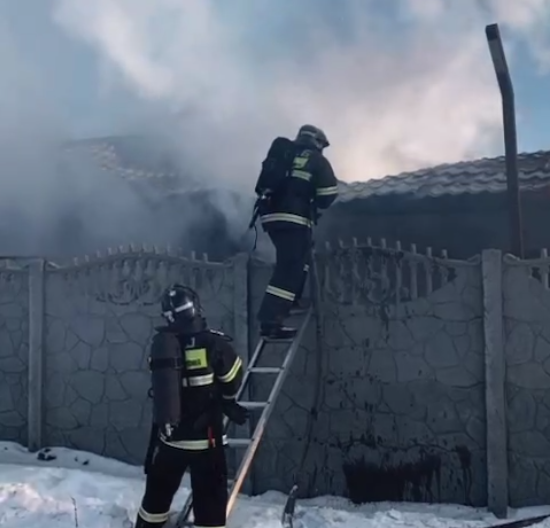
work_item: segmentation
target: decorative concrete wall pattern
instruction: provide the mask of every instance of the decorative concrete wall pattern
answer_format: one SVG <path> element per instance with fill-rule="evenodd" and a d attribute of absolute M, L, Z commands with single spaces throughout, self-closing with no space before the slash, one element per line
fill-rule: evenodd
<path fill-rule="evenodd" d="M 324 319 L 322 357 L 318 358 L 314 332 L 309 332 L 268 431 L 255 474 L 257 491 L 275 488 L 289 490 L 297 473 L 304 494 L 345 494 L 358 502 L 377 500 L 428 500 L 474 504 L 486 504 L 486 489 L 481 275 L 479 261 L 455 262 L 384 250 L 376 254 L 356 248 L 334 252 L 318 261 L 322 285 Z M 413 300 L 401 301 L 403 297 L 410 299 L 410 272 L 407 267 L 423 270 L 424 297 L 420 298 L 416 287 Z M 309 452 L 304 469 L 298 472 L 307 439 L 307 428 L 317 388 L 321 390 L 317 402 Z M 439 289 L 427 291 L 438 279 Z M 430 268 L 428 279 L 423 268 Z M 385 279 L 387 287 L 379 288 Z"/>
<path fill-rule="evenodd" d="M 546 504 L 550 501 L 550 293 L 548 285 L 549 258 L 522 262 L 506 255 L 503 281 L 504 289 L 504 304 L 506 379 L 507 420 L 510 502 L 511 506 Z"/>
<path fill-rule="evenodd" d="M 234 290 L 232 266 L 191 261 L 164 255 L 125 254 L 106 257 L 67 268 L 48 270 L 46 283 L 45 324 L 45 427 L 44 444 L 61 445 L 86 450 L 138 464 L 142 463 L 147 444 L 151 421 L 150 401 L 147 396 L 150 380 L 147 364 L 148 346 L 155 326 L 161 324 L 159 301 L 161 291 L 173 281 L 188 285 L 197 290 L 211 326 L 233 334 Z"/>
<path fill-rule="evenodd" d="M 509 503 L 516 507 L 550 501 L 550 298 L 549 286 L 550 262 L 545 253 L 538 260 L 520 261 L 492 249 L 469 261 L 458 261 L 410 250 L 388 249 L 383 241 L 379 246 L 327 247 L 316 256 L 321 304 L 318 333 L 314 323 L 308 327 L 257 456 L 251 479 L 254 492 L 272 489 L 287 491 L 297 480 L 302 495 L 344 494 L 356 502 L 388 500 L 444 501 L 488 506 L 501 516 Z M 149 375 L 146 364 L 147 348 L 155 325 L 160 323 L 159 294 L 169 283 L 177 281 L 197 289 L 211 326 L 233 335 L 235 348 L 247 361 L 259 338 L 256 316 L 272 268 L 243 254 L 221 264 L 133 248 L 60 267 L 39 259 L 24 263 L 0 263 L 0 438 L 22 442 L 34 450 L 46 445 L 60 445 L 91 451 L 141 465 L 150 428 Z M 256 400 L 265 400 L 272 385 L 265 378 L 253 380 L 250 393 Z M 280 365 L 285 345 L 267 349 L 261 366 Z"/>
<path fill-rule="evenodd" d="M 27 440 L 28 351 L 29 347 L 29 298 L 28 285 L 29 281 L 27 270 L 17 267 L 0 269 L 0 438 L 26 444 Z"/>

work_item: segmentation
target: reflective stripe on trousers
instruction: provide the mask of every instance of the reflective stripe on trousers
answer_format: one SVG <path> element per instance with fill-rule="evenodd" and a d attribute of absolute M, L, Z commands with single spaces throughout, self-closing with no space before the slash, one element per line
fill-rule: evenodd
<path fill-rule="evenodd" d="M 161 524 L 166 522 L 169 518 L 169 511 L 164 513 L 155 513 L 157 514 L 147 512 L 143 507 L 140 507 L 138 511 L 138 516 L 146 522 L 153 524 Z"/>
<path fill-rule="evenodd" d="M 276 249 L 277 257 L 275 267 L 258 314 L 259 321 L 266 324 L 271 323 L 280 324 L 288 314 L 293 303 L 303 288 L 305 266 L 309 260 L 311 245 L 311 231 L 303 228 L 289 228 L 287 229 L 275 230 L 268 233 Z"/>
<path fill-rule="evenodd" d="M 288 301 L 293 302 L 295 298 L 295 294 L 290 291 L 285 290 L 269 284 L 266 289 L 266 293 L 280 298 Z"/>

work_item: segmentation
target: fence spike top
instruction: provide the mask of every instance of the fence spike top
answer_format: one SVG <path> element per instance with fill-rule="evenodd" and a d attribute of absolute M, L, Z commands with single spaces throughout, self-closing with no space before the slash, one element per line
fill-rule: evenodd
<path fill-rule="evenodd" d="M 373 243 L 372 245 L 372 239 L 371 237 L 367 237 L 366 243 L 368 244 L 366 245 L 372 247 Z"/>
<path fill-rule="evenodd" d="M 426 247 L 426 256 L 431 257 L 432 257 L 432 248 L 430 247 Z"/>
<path fill-rule="evenodd" d="M 191 253 L 191 260 L 196 261 L 197 259 L 196 255 L 196 251 L 192 250 Z"/>
<path fill-rule="evenodd" d="M 417 251 L 417 247 L 415 243 L 411 243 L 410 248 L 411 253 L 415 253 L 416 255 Z"/>
<path fill-rule="evenodd" d="M 402 250 L 402 246 L 401 241 L 397 240 L 395 243 L 395 246 L 396 250 L 400 251 Z"/>
<path fill-rule="evenodd" d="M 331 249 L 331 245 L 329 241 L 326 241 L 325 243 L 325 247 L 329 252 Z"/>
<path fill-rule="evenodd" d="M 205 262 L 209 262 L 208 254 L 206 253 L 207 252 L 203 253 L 203 261 Z"/>
<path fill-rule="evenodd" d="M 352 245 L 355 247 L 359 246 L 358 245 L 358 239 L 355 237 L 353 237 L 352 240 Z"/>
<path fill-rule="evenodd" d="M 441 255 L 443 259 L 448 259 L 448 251 L 446 249 L 442 249 L 441 251 Z"/>
<path fill-rule="evenodd" d="M 548 256 L 548 252 L 547 248 L 542 248 L 540 252 L 541 259 L 542 258 L 547 258 Z"/>

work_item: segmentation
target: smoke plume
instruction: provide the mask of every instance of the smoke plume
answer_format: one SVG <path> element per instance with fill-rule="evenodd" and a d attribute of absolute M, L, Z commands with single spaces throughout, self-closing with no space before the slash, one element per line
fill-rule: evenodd
<path fill-rule="evenodd" d="M 544 29 L 550 9 L 549 0 L 482 0 L 458 3 L 448 0 L 394 0 L 386 3 L 375 0 L 346 0 L 336 3 L 316 0 L 255 1 L 237 0 L 226 5 L 212 0 L 97 0 L 60 0 L 56 18 L 61 25 L 94 48 L 100 58 L 108 63 L 115 78 L 148 100 L 163 101 L 182 112 L 182 141 L 200 162 L 213 148 L 220 154 L 208 164 L 220 178 L 248 182 L 256 170 L 269 138 L 278 133 L 294 134 L 299 125 L 309 121 L 325 128 L 333 144 L 330 152 L 342 181 L 363 180 L 435 163 L 457 161 L 467 157 L 494 153 L 500 146 L 500 101 L 484 34 L 484 25 L 498 20 L 505 34 L 511 59 L 516 45 L 524 40 L 543 67 L 550 63 Z"/>
<path fill-rule="evenodd" d="M 358 0 L 246 1 L 216 2 L 209 0 L 44 0 L 31 7 L 14 2 L 0 6 L 0 107 L 3 115 L 0 124 L 0 232 L 5 252 L 43 253 L 78 252 L 89 247 L 136 241 L 168 242 L 185 237 L 183 225 L 195 223 L 202 210 L 177 209 L 177 220 L 144 204 L 143 196 L 123 180 L 101 172 L 88 155 L 60 163 L 57 148 L 62 142 L 90 136 L 145 133 L 173 152 L 186 175 L 216 190 L 210 204 L 224 215 L 230 236 L 237 239 L 247 221 L 241 203 L 228 203 L 226 189 L 249 195 L 270 141 L 276 135 L 293 136 L 300 124 L 311 123 L 324 128 L 332 144 L 327 153 L 342 181 L 366 180 L 434 164 L 501 152 L 500 100 L 484 34 L 485 23 L 500 22 L 512 69 L 520 49 L 527 50 L 544 73 L 550 63 L 550 47 L 545 30 L 550 10 L 550 0 L 483 0 L 464 2 L 445 0 Z"/>

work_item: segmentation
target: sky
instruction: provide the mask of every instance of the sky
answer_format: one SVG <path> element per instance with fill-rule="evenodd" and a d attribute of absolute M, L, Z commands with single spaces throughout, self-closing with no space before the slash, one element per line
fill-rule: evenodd
<path fill-rule="evenodd" d="M 218 171 L 241 174 L 256 169 L 273 135 L 294 135 L 300 125 L 308 121 L 324 129 L 332 143 L 328 152 L 342 181 L 364 180 L 424 166 L 503 152 L 500 99 L 484 32 L 486 23 L 500 23 L 515 84 L 520 150 L 546 149 L 549 141 L 548 121 L 550 110 L 544 101 L 550 87 L 550 0 L 422 0 L 343 0 L 337 3 L 326 0 L 267 0 L 222 2 L 217 0 L 45 0 L 38 2 L 1 0 L 0 37 L 7 43 L 0 56 L 8 75 L 0 84 L 0 94 L 17 105 L 36 91 L 50 111 L 50 118 L 69 139 L 119 133 L 141 133 L 168 120 L 181 134 L 182 148 L 193 152 L 199 164 L 216 148 Z"/>

